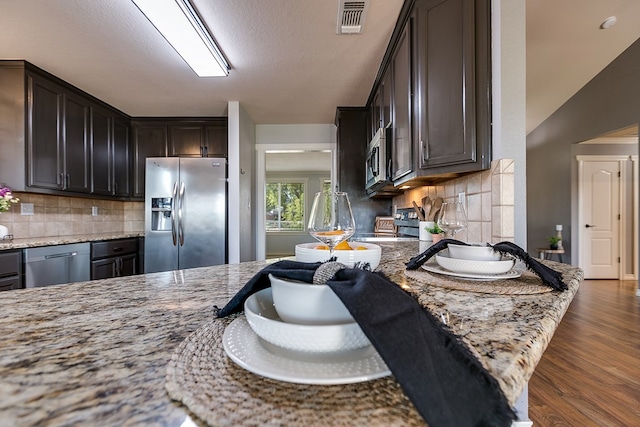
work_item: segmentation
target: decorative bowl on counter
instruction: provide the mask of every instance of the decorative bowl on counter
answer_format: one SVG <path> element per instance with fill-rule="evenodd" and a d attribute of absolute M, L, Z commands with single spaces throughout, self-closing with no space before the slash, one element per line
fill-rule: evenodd
<path fill-rule="evenodd" d="M 500 261 L 502 257 L 500 253 L 494 251 L 492 247 L 487 244 L 475 243 L 469 246 L 453 244 L 447 244 L 450 258 L 466 260 L 487 261 Z"/>
<path fill-rule="evenodd" d="M 370 343 L 356 322 L 331 325 L 303 325 L 284 322 L 275 311 L 272 298 L 272 289 L 268 288 L 251 295 L 245 302 L 244 307 L 246 319 L 257 336 L 274 345 L 285 349 L 309 353 L 332 353 L 353 350 L 371 345 Z"/>
<path fill-rule="evenodd" d="M 450 257 L 449 252 L 446 250 L 439 253 L 435 256 L 437 264 L 447 270 L 457 273 L 479 274 L 492 275 L 502 274 L 510 271 L 515 266 L 515 259 L 504 257 L 497 261 L 486 261 L 459 259 Z"/>
<path fill-rule="evenodd" d="M 349 267 L 353 267 L 357 263 L 369 263 L 372 271 L 379 265 L 381 254 L 381 250 L 380 246 L 370 243 L 362 242 L 353 242 L 349 241 L 348 243 L 352 249 L 341 249 L 337 246 L 333 254 L 337 257 L 337 261 Z M 329 260 L 329 250 L 320 243 L 309 243 L 297 244 L 295 247 L 295 253 L 296 261 L 305 262 L 323 262 Z"/>
<path fill-rule="evenodd" d="M 281 319 L 290 323 L 306 325 L 332 325 L 350 323 L 355 321 L 345 306 L 335 293 L 326 285 L 314 284 L 284 279 L 268 274 L 271 284 L 273 303 L 275 310 Z"/>

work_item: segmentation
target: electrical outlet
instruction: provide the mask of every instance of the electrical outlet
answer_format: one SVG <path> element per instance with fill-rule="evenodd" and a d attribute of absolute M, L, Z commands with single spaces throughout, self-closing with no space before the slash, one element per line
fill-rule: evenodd
<path fill-rule="evenodd" d="M 32 203 L 22 203 L 20 204 L 21 208 L 21 215 L 34 215 L 34 204 Z"/>
<path fill-rule="evenodd" d="M 458 199 L 459 203 L 465 205 L 465 201 L 466 197 L 465 196 L 465 192 L 461 192 L 459 193 L 458 194 Z"/>
<path fill-rule="evenodd" d="M 92 216 L 98 216 L 98 207 L 96 206 L 92 206 L 91 211 Z"/>

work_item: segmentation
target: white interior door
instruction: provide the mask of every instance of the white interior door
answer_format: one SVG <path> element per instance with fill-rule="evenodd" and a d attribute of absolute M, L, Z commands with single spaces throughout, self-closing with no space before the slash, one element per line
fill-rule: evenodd
<path fill-rule="evenodd" d="M 579 185 L 580 189 L 579 197 L 580 221 L 580 266 L 584 271 L 585 278 L 594 279 L 618 279 L 620 274 L 619 252 L 620 196 L 620 165 L 618 161 L 581 161 Z"/>

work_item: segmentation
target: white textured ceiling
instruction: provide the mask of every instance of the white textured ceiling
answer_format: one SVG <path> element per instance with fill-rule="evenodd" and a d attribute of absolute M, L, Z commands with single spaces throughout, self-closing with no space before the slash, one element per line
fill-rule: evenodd
<path fill-rule="evenodd" d="M 0 0 L 0 59 L 26 59 L 133 116 L 226 116 L 227 101 L 239 101 L 253 120 L 258 124 L 333 123 L 336 106 L 363 105 L 366 101 L 403 0 L 372 0 L 363 35 L 335 35 L 338 0 L 193 0 L 232 66 L 229 77 L 199 79 L 149 23 L 130 0 Z M 640 0 L 527 0 L 527 131 L 533 129 L 640 36 Z M 611 15 L 618 15 L 618 25 L 606 31 L 597 29 L 600 22 Z"/>

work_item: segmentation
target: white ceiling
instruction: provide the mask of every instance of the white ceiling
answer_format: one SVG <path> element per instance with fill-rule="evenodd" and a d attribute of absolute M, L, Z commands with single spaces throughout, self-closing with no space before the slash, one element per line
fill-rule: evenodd
<path fill-rule="evenodd" d="M 238 101 L 257 124 L 333 123 L 336 106 L 363 105 L 366 101 L 403 0 L 372 0 L 363 35 L 335 35 L 338 0 L 193 0 L 233 68 L 228 77 L 199 79 L 149 23 L 130 0 L 0 0 L 0 59 L 25 59 L 64 79 L 132 116 L 226 116 L 227 101 Z M 527 133 L 540 123 L 640 36 L 640 0 L 527 0 Z M 618 24 L 607 31 L 597 28 L 610 15 L 618 15 Z"/>

